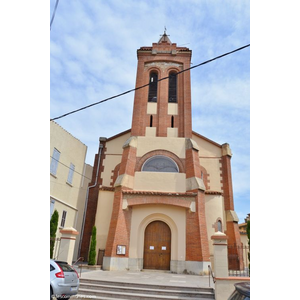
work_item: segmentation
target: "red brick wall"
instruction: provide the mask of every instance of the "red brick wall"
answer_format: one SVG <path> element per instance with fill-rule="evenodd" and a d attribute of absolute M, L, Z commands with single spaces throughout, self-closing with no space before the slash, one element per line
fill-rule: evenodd
<path fill-rule="evenodd" d="M 122 193 L 122 188 L 118 186 L 115 190 L 114 196 L 113 209 L 111 218 L 109 231 L 107 240 L 105 252 L 105 256 L 112 257 L 120 257 L 116 253 L 116 249 L 117 245 L 122 245 L 126 246 L 126 254 L 121 257 L 128 257 L 129 253 L 130 234 L 131 220 L 131 216 L 132 212 L 130 208 L 127 210 L 122 210 L 122 200 L 123 202 Z"/>
<path fill-rule="evenodd" d="M 136 163 L 136 155 L 137 149 L 134 147 L 127 146 L 123 151 L 122 158 L 122 159 L 119 172 L 119 175 L 126 174 L 131 175 L 129 176 L 134 176 L 135 169 Z"/>
<path fill-rule="evenodd" d="M 138 61 L 136 83 L 136 88 L 149 84 L 149 76 L 151 71 L 156 70 L 158 74 L 158 80 L 168 76 L 170 71 L 173 70 L 177 72 L 190 68 L 191 52 L 188 48 L 176 47 L 176 44 L 159 44 L 153 43 L 153 47 L 143 47 L 137 51 Z M 190 71 L 186 71 L 177 75 L 177 92 L 178 114 L 174 116 L 174 128 L 178 128 L 178 136 L 192 138 L 191 103 L 191 94 Z M 157 105 L 157 114 L 152 114 L 153 122 L 152 126 L 157 128 L 156 135 L 160 137 L 167 137 L 167 128 L 171 126 L 171 115 L 168 115 L 168 93 L 169 81 L 166 79 L 158 82 Z M 135 91 L 132 125 L 132 136 L 145 136 L 145 128 L 150 126 L 150 115 L 147 114 L 148 94 L 149 88 L 145 87 Z M 144 64 L 150 62 L 154 63 L 158 61 L 172 62 L 182 65 L 179 67 L 174 65 L 161 71 L 160 66 L 152 65 L 148 67 Z M 152 50 L 156 50 L 159 52 L 155 55 L 152 55 Z M 176 50 L 176 55 L 170 54 L 171 50 Z"/>
<path fill-rule="evenodd" d="M 209 246 L 208 241 L 206 221 L 205 214 L 205 195 L 203 191 L 194 190 L 197 194 L 196 201 L 196 212 L 194 213 L 187 211 L 186 214 L 186 261 L 210 261 Z"/>
<path fill-rule="evenodd" d="M 231 157 L 225 154 L 222 158 L 222 179 L 223 187 L 224 205 L 225 211 L 230 211 L 228 210 L 234 211 L 233 190 L 232 184 L 231 163 Z M 226 224 L 227 229 L 225 233 L 228 237 L 228 245 L 232 246 L 233 245 L 241 246 L 241 241 L 238 224 L 236 221 L 227 221 Z M 228 255 L 235 255 L 239 256 L 239 264 L 229 265 L 229 269 L 233 270 L 238 269 L 243 269 L 243 253 L 235 249 L 230 248 L 230 254 L 228 251 Z M 228 261 L 231 262 L 231 260 Z"/>
<path fill-rule="evenodd" d="M 231 157 L 227 155 L 223 156 L 222 157 L 222 178 L 223 188 L 224 200 L 224 204 L 225 210 L 234 210 L 233 195 L 232 181 L 231 166 Z"/>
<path fill-rule="evenodd" d="M 106 142 L 100 142 L 103 146 L 100 161 L 98 176 L 98 178 L 96 178 L 98 163 L 99 156 L 97 153 L 95 156 L 92 178 L 91 182 L 89 185 L 89 190 L 87 207 L 82 239 L 81 244 L 80 255 L 86 262 L 88 259 L 88 255 L 90 243 L 91 233 L 92 235 L 92 229 L 95 223 L 96 214 L 98 201 L 99 187 L 102 183 L 103 179 L 102 180 L 101 174 L 104 170 L 103 162 L 105 158 L 105 154 L 106 148 L 105 149 Z"/>

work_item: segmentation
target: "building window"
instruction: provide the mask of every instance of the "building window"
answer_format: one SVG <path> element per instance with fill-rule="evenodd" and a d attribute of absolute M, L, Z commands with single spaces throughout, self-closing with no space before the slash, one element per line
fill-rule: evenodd
<path fill-rule="evenodd" d="M 60 226 L 63 227 L 65 226 L 66 217 L 67 213 L 67 211 L 63 211 L 62 215 L 61 222 Z"/>
<path fill-rule="evenodd" d="M 171 119 L 171 128 L 174 128 L 174 116 L 172 116 Z"/>
<path fill-rule="evenodd" d="M 50 172 L 52 175 L 56 175 L 58 164 L 60 156 L 60 152 L 55 148 L 54 147 L 53 154 L 51 160 L 50 168 Z"/>
<path fill-rule="evenodd" d="M 222 232 L 222 222 L 219 220 L 218 219 L 217 225 L 218 231 L 221 232 Z"/>
<path fill-rule="evenodd" d="M 170 158 L 165 156 L 158 155 L 150 158 L 145 162 L 142 168 L 142 171 L 153 172 L 174 172 L 178 173 L 179 171 L 177 164 Z"/>
<path fill-rule="evenodd" d="M 152 71 L 150 74 L 149 83 L 149 87 L 148 102 L 157 102 L 157 86 L 158 86 L 157 82 L 158 78 L 158 74 L 157 73 Z"/>
<path fill-rule="evenodd" d="M 50 199 L 50 220 L 51 218 L 51 217 L 54 211 L 54 207 L 55 201 L 56 200 Z"/>
<path fill-rule="evenodd" d="M 177 102 L 177 73 L 175 72 L 170 72 L 169 75 L 169 97 L 168 102 L 175 103 Z"/>
<path fill-rule="evenodd" d="M 70 164 L 69 171 L 67 181 L 67 183 L 72 184 L 73 176 L 75 168 L 75 167 L 71 162 Z"/>

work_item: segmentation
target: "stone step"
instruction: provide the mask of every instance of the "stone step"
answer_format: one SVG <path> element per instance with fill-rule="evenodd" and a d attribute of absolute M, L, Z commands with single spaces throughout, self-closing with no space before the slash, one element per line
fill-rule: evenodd
<path fill-rule="evenodd" d="M 214 290 L 211 288 L 183 287 L 175 286 L 169 286 L 145 284 L 131 283 L 117 282 L 87 279 L 80 279 L 80 287 L 78 293 L 74 299 L 112 299 L 117 299 L 121 300 L 125 299 L 144 300 L 152 300 L 175 299 L 188 300 L 215 299 L 214 294 Z"/>
<path fill-rule="evenodd" d="M 85 284 L 101 285 L 118 287 L 135 288 L 157 289 L 163 290 L 168 289 L 166 290 L 182 291 L 186 289 L 186 290 L 199 293 L 200 292 L 212 292 L 214 288 L 202 287 L 191 287 L 170 285 L 170 286 L 165 285 L 161 285 L 147 284 L 130 282 L 130 283 L 126 282 L 114 281 L 91 279 L 80 278 L 80 286 L 82 286 Z"/>
<path fill-rule="evenodd" d="M 108 292 L 96 290 L 79 290 L 78 294 L 72 298 L 71 299 L 85 300 L 88 299 L 108 299 L 131 300 L 129 299 L 136 300 L 173 300 L 177 299 L 184 300 L 202 300 L 215 299 L 214 295 L 199 295 L 196 297 L 184 297 L 180 294 L 175 296 L 175 295 L 169 296 L 171 295 L 150 295 L 146 293 L 138 293 L 140 294 L 130 293 L 126 292 L 126 293 L 122 292 L 106 291 Z"/>

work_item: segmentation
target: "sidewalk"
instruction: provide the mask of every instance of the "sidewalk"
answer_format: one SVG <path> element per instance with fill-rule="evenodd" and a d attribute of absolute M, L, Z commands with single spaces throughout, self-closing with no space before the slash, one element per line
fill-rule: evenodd
<path fill-rule="evenodd" d="M 84 270 L 81 274 L 80 278 L 89 279 L 100 280 L 129 283 L 151 284 L 155 285 L 172 286 L 200 287 L 210 287 L 214 288 L 214 284 L 212 278 L 209 279 L 209 276 L 202 276 L 183 274 L 174 274 L 169 272 L 159 271 L 106 271 L 100 270 L 92 271 Z M 81 270 L 77 269 L 79 276 Z"/>

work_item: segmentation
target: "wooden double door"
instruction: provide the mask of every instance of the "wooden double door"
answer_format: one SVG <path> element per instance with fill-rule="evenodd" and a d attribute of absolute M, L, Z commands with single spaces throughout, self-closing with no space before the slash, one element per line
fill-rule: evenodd
<path fill-rule="evenodd" d="M 161 221 L 153 221 L 146 227 L 144 239 L 144 255 L 143 259 L 144 269 L 170 270 L 171 250 L 171 231 L 168 225 Z"/>

